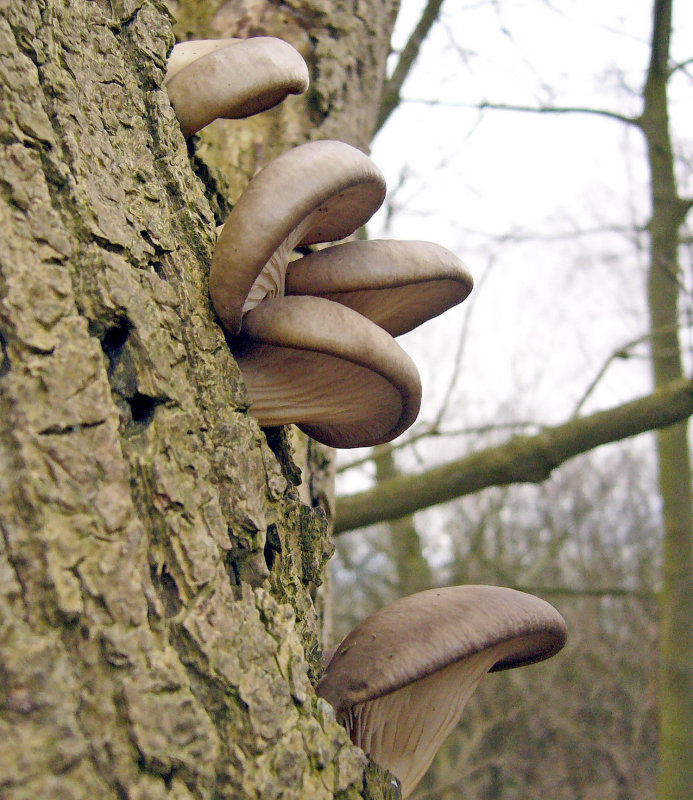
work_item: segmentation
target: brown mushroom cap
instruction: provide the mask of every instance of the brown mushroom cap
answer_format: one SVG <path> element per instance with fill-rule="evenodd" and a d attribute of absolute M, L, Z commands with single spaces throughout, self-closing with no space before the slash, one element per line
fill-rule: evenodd
<path fill-rule="evenodd" d="M 184 136 L 188 138 L 214 120 L 220 118 L 234 119 L 250 116 L 275 106 L 289 94 L 302 93 L 308 86 L 308 71 L 302 56 L 288 43 L 273 37 L 257 37 L 249 39 L 228 39 L 180 43 L 174 47 L 169 62 L 165 83 Z"/>
<path fill-rule="evenodd" d="M 388 333 L 350 309 L 322 298 L 306 297 L 267 299 L 246 314 L 241 335 L 234 345 L 234 355 L 240 367 L 252 401 L 251 412 L 263 427 L 293 423 L 316 440 L 335 447 L 361 447 L 389 441 L 411 426 L 418 413 L 422 391 L 416 366 Z"/>
<path fill-rule="evenodd" d="M 212 263 L 210 278 L 210 291 L 215 308 L 226 329 L 235 336 L 240 329 L 242 315 L 266 296 L 282 295 L 289 254 L 298 245 L 335 241 L 346 237 L 364 224 L 379 207 L 385 197 L 385 183 L 381 172 L 365 154 L 342 142 L 325 140 L 308 143 L 289 150 L 268 164 L 251 180 L 227 219 L 219 236 Z"/>
<path fill-rule="evenodd" d="M 547 602 L 532 595 L 508 588 L 478 585 L 466 585 L 427 590 L 395 601 L 367 618 L 340 643 L 316 691 L 339 712 L 347 707 L 393 691 L 425 676 L 453 662 L 505 642 L 511 643 L 511 650 L 491 666 L 491 672 L 544 660 L 560 650 L 566 639 L 565 622 L 559 613 Z"/>
<path fill-rule="evenodd" d="M 555 609 L 541 599 L 510 589 L 486 586 L 460 586 L 426 591 L 395 601 L 365 620 L 340 643 L 315 691 L 335 708 L 338 720 L 345 726 L 353 742 L 400 780 L 403 798 L 407 798 L 428 768 L 440 745 L 458 722 L 465 705 L 486 672 L 519 666 L 546 659 L 562 648 L 566 637 L 565 622 Z"/>
<path fill-rule="evenodd" d="M 164 81 L 165 85 L 172 80 L 176 74 L 199 58 L 221 49 L 245 40 L 238 38 L 222 38 L 220 39 L 190 40 L 177 43 L 172 49 L 167 62 L 167 69 Z"/>
<path fill-rule="evenodd" d="M 309 295 L 320 296 L 347 305 L 378 324 L 394 336 L 403 334 L 461 302 L 469 295 L 474 281 L 465 266 L 454 253 L 436 244 L 420 241 L 358 240 L 332 246 L 307 255 L 290 263 L 287 269 L 285 290 L 287 295 Z"/>

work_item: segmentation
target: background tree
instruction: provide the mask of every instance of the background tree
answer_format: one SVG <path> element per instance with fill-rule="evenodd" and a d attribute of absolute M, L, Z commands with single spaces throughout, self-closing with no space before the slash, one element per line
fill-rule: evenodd
<path fill-rule="evenodd" d="M 337 529 L 344 531 L 386 518 L 394 518 L 489 486 L 545 480 L 565 459 L 604 443 L 654 427 L 664 427 L 658 435 L 659 481 L 664 529 L 660 617 L 660 776 L 659 797 L 688 797 L 692 784 L 693 689 L 690 672 L 693 644 L 690 622 L 693 597 L 693 543 L 691 483 L 687 419 L 690 414 L 691 384 L 685 375 L 681 328 L 689 324 L 687 279 L 680 257 L 686 237 L 686 220 L 693 200 L 678 188 L 686 184 L 691 172 L 685 149 L 670 132 L 668 88 L 680 77 L 690 89 L 689 61 L 673 62 L 669 52 L 672 29 L 672 2 L 653 3 L 649 56 L 640 90 L 628 97 L 636 113 L 556 102 L 560 88 L 544 85 L 540 88 L 549 99 L 539 104 L 483 101 L 476 106 L 482 114 L 492 109 L 554 116 L 579 115 L 615 122 L 643 134 L 650 179 L 644 190 L 649 195 L 650 217 L 635 211 L 636 225 L 628 235 L 637 248 L 643 245 L 647 263 L 647 305 L 650 325 L 633 342 L 620 342 L 577 404 L 577 410 L 616 359 L 630 359 L 642 342 L 650 342 L 655 395 L 573 419 L 558 426 L 538 426 L 538 433 L 513 438 L 500 444 L 498 435 L 489 449 L 483 440 L 462 456 L 412 475 L 408 470 L 367 490 L 338 499 Z M 435 423 L 414 433 L 410 440 L 419 442 L 429 433 L 438 436 L 454 427 L 436 414 Z M 448 36 L 459 47 L 453 18 L 444 20 Z M 430 94 L 419 101 L 443 107 L 447 103 Z M 474 102 L 452 101 L 447 105 L 472 108 Z M 550 239 L 550 232 L 536 237 L 537 245 Z M 628 86 L 625 77 L 617 75 L 622 90 Z M 513 30 L 506 27 L 503 32 L 512 40 Z M 593 248 L 593 260 L 599 259 L 598 250 Z M 500 242 L 494 258 L 500 261 Z M 451 448 L 437 448 L 439 452 L 449 452 Z M 666 421 L 660 414 L 673 415 Z"/>

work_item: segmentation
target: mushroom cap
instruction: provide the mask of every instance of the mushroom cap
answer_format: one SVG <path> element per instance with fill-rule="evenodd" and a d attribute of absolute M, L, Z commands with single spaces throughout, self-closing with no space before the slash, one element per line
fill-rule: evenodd
<path fill-rule="evenodd" d="M 275 106 L 289 94 L 301 93 L 307 89 L 309 81 L 307 66 L 299 52 L 285 41 L 272 37 L 257 37 L 248 39 L 228 39 L 181 43 L 175 46 L 170 57 L 165 84 L 185 138 L 190 137 L 217 118 L 235 119 L 250 116 Z"/>
<path fill-rule="evenodd" d="M 502 654 L 490 667 L 489 671 L 503 670 L 544 660 L 560 650 L 566 641 L 566 627 L 563 618 L 550 604 L 532 595 L 508 588 L 478 585 L 466 585 L 427 590 L 395 601 L 371 615 L 343 639 L 331 659 L 315 691 L 333 706 L 338 714 L 349 707 L 384 695 L 423 678 L 450 664 L 504 643 Z"/>
<path fill-rule="evenodd" d="M 465 266 L 454 253 L 436 244 L 419 241 L 358 240 L 335 245 L 307 255 L 290 263 L 287 269 L 285 290 L 287 295 L 311 295 L 325 297 L 353 308 L 395 336 L 403 334 L 461 302 L 469 295 L 474 281 Z"/>
<path fill-rule="evenodd" d="M 265 300 L 245 315 L 241 336 L 234 342 L 233 353 L 240 367 L 252 401 L 250 411 L 264 427 L 294 423 L 314 439 L 329 445 L 342 448 L 368 446 L 388 441 L 400 434 L 414 422 L 420 406 L 421 386 L 416 366 L 389 334 L 351 309 L 321 298 L 307 297 L 283 297 Z"/>
<path fill-rule="evenodd" d="M 188 40 L 175 44 L 167 61 L 167 69 L 164 84 L 170 82 L 176 74 L 199 58 L 222 48 L 244 41 L 240 38 L 219 38 L 221 39 Z"/>
<path fill-rule="evenodd" d="M 290 251 L 298 245 L 335 241 L 346 237 L 364 224 L 380 206 L 385 196 L 385 183 L 381 172 L 367 156 L 355 148 L 342 142 L 323 140 L 303 144 L 284 153 L 269 163 L 251 180 L 228 217 L 217 241 L 210 276 L 210 293 L 216 310 L 226 329 L 233 335 L 239 332 L 246 299 L 258 276 L 275 256 L 277 274 L 274 279 L 276 294 L 283 294 L 284 276 Z"/>

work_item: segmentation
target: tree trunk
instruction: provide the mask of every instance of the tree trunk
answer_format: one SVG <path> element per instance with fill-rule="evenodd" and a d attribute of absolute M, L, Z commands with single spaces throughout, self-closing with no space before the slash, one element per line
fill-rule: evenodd
<path fill-rule="evenodd" d="M 262 432 L 247 413 L 248 397 L 209 301 L 206 280 L 214 242 L 215 216 L 222 217 L 224 203 L 199 161 L 190 158 L 161 81 L 173 38 L 169 13 L 157 0 L 0 0 L 1 169 L 0 244 L 0 794 L 8 800 L 24 798 L 373 798 L 393 795 L 389 779 L 367 763 L 310 688 L 320 657 L 319 624 L 312 597 L 332 548 L 324 515 L 299 499 L 298 476 L 285 431 Z M 365 147 L 378 112 L 367 106 L 377 94 L 396 7 L 385 3 L 359 4 L 358 14 L 328 0 L 291 11 L 317 78 L 300 123 L 284 141 L 339 133 Z M 363 58 L 374 68 L 359 71 Z"/>
<path fill-rule="evenodd" d="M 693 694 L 693 556 L 693 495 L 687 419 L 657 433 L 659 480 L 664 528 L 662 587 L 660 598 L 659 719 L 660 742 L 658 792 L 659 800 L 687 800 L 693 787 Z M 674 158 L 669 129 L 667 93 L 672 6 L 671 0 L 655 0 L 650 62 L 644 95 L 645 105 L 640 123 L 647 142 L 651 181 L 650 260 L 648 287 L 654 384 L 657 389 L 683 376 L 680 340 L 678 331 L 680 270 L 678 254 L 680 230 L 690 205 L 679 198 L 674 171 Z"/>
<path fill-rule="evenodd" d="M 433 578 L 430 566 L 423 554 L 421 539 L 415 525 L 413 514 L 391 521 L 388 526 L 389 552 L 395 571 L 395 584 L 398 596 L 406 596 L 433 587 Z M 379 483 L 402 476 L 396 464 L 391 444 L 383 444 L 374 449 L 374 459 L 376 467 L 376 478 Z"/>

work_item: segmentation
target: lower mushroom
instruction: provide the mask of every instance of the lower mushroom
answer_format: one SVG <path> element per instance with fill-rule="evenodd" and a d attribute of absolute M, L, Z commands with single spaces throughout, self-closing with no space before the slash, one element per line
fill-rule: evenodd
<path fill-rule="evenodd" d="M 263 427 L 294 423 L 314 439 L 334 447 L 362 447 L 390 441 L 409 427 L 418 415 L 422 387 L 415 365 L 389 334 L 353 310 L 325 299 L 312 297 L 282 297 L 264 300 L 244 316 L 241 335 L 232 343 L 233 354 L 240 367 L 252 402 L 250 410 Z"/>
<path fill-rule="evenodd" d="M 439 747 L 458 722 L 468 700 L 486 673 L 544 660 L 560 650 L 566 639 L 565 622 L 556 610 L 542 599 L 511 589 L 487 586 L 459 586 L 425 591 L 397 601 L 381 609 L 359 625 L 337 646 L 315 691 L 332 705 L 353 742 L 369 754 L 373 761 L 392 772 L 401 783 L 403 799 L 409 796 L 427 770 Z"/>

